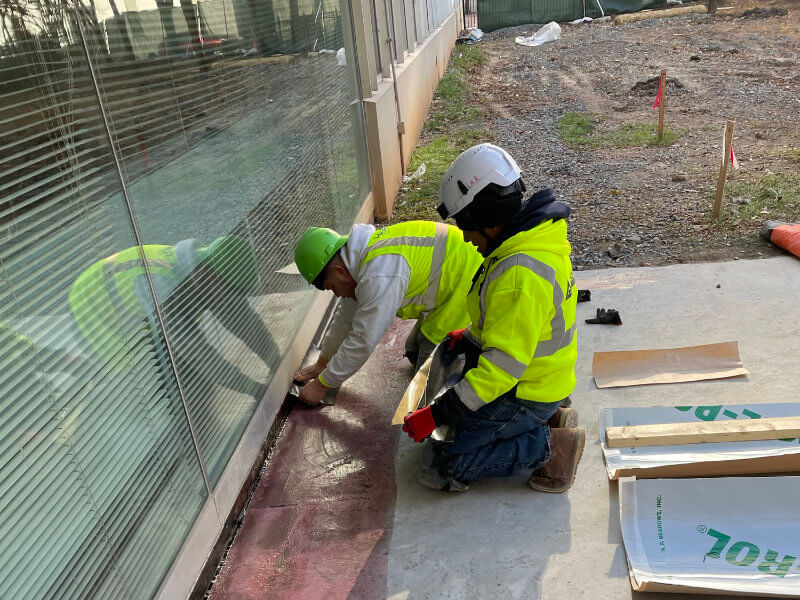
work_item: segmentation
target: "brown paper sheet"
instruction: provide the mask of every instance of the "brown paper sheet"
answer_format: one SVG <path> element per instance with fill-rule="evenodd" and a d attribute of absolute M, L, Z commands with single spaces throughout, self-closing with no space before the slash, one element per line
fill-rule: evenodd
<path fill-rule="evenodd" d="M 593 376 L 599 388 L 618 387 L 640 385 L 686 382 L 734 377 L 748 374 L 739 357 L 738 342 L 721 343 L 670 349 L 620 351 L 608 352 L 595 352 L 593 362 Z"/>

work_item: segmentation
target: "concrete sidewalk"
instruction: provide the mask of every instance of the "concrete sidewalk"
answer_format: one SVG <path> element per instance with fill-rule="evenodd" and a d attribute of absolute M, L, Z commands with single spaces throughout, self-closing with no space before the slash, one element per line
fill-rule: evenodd
<path fill-rule="evenodd" d="M 796 401 L 800 378 L 796 353 L 800 331 L 800 262 L 791 256 L 767 260 L 578 272 L 579 288 L 592 290 L 592 302 L 579 305 L 579 353 L 576 389 L 572 397 L 587 433 L 587 444 L 574 487 L 565 495 L 538 494 L 525 486 L 525 474 L 511 480 L 476 481 L 463 495 L 437 492 L 421 487 L 414 481 L 421 447 L 387 424 L 410 374 L 401 357 L 403 336 L 410 324 L 398 325 L 388 334 L 366 367 L 343 387 L 343 400 L 333 409 L 295 411 L 256 496 L 274 496 L 270 519 L 249 513 L 213 598 L 239 599 L 250 598 L 437 600 L 628 598 L 639 595 L 631 591 L 620 533 L 616 483 L 607 480 L 598 440 L 598 411 L 600 407 Z M 742 361 L 751 374 L 747 379 L 597 390 L 591 377 L 593 351 L 675 347 L 738 340 Z M 358 483 L 358 492 L 317 497 L 329 518 L 305 521 L 290 516 L 316 498 L 308 483 L 317 472 Z M 620 327 L 582 324 L 599 307 L 619 309 L 624 324 Z M 351 429 L 348 446 L 331 451 L 329 438 L 346 426 Z M 296 425 L 315 413 L 321 421 L 304 425 L 317 436 L 296 437 L 302 429 Z M 245 580 L 260 588 L 251 595 L 230 591 Z M 396 486 L 386 468 L 394 461 L 397 497 L 389 498 Z M 647 594 L 647 600 L 675 599 L 673 595 Z M 282 520 L 274 517 L 279 506 L 288 515 Z M 265 542 L 244 548 L 245 539 Z M 282 447 L 300 451 L 279 456 Z M 281 471 L 294 473 L 294 477 L 275 477 Z M 274 558 L 258 561 L 253 553 Z M 247 562 L 260 576 L 244 568 Z"/>

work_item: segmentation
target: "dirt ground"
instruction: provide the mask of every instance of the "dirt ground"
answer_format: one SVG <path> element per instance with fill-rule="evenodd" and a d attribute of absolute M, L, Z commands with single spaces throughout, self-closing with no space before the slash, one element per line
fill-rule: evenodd
<path fill-rule="evenodd" d="M 800 1 L 727 2 L 717 15 L 690 15 L 617 25 L 607 21 L 563 26 L 562 39 L 533 48 L 515 44 L 514 37 L 531 35 L 539 26 L 523 26 L 492 32 L 481 42 L 486 60 L 470 74 L 471 101 L 483 107 L 494 142 L 508 149 L 521 165 L 530 191 L 549 185 L 573 207 L 569 230 L 577 270 L 614 266 L 641 266 L 770 256 L 780 252 L 757 235 L 765 219 L 800 220 L 797 204 L 776 202 L 742 218 L 740 211 L 751 199 L 726 197 L 721 221 L 715 221 L 711 210 L 717 185 L 726 119 L 735 119 L 735 151 L 742 169 L 731 174 L 727 182 L 752 182 L 771 174 L 800 175 L 800 50 Z M 666 124 L 681 136 L 673 145 L 577 150 L 561 142 L 557 120 L 570 110 L 600 114 L 605 124 L 657 122 L 658 111 L 652 109 L 656 88 L 639 89 L 642 83 L 658 75 L 662 69 L 667 69 Z"/>

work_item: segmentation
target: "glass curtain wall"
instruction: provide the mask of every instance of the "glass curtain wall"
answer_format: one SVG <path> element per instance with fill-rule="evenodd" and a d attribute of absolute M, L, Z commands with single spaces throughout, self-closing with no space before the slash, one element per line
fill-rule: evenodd
<path fill-rule="evenodd" d="M 223 470 L 315 295 L 292 267 L 293 243 L 309 224 L 348 230 L 370 187 L 347 0 L 81 0 L 75 4 L 51 0 L 0 0 L 0 535 L 0 599 L 79 598 L 147 599 L 153 596 Z"/>

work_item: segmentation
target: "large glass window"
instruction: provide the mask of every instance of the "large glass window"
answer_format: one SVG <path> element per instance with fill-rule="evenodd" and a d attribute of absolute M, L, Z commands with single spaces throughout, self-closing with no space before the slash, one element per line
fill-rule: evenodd
<path fill-rule="evenodd" d="M 86 59 L 71 21 L 55 7 L 49 12 L 30 9 L 26 14 L 5 14 L 6 36 L 0 63 L 0 122 L 0 393 L 0 534 L 5 542 L 0 550 L 0 598 L 82 597 L 135 597 L 137 587 L 154 588 L 187 532 L 207 493 L 185 416 L 146 289 L 135 307 L 108 292 L 115 274 L 107 258 L 135 244 L 130 222 L 121 209 L 120 189 Z M 129 258 L 132 273 L 143 272 L 137 254 Z"/>
<path fill-rule="evenodd" d="M 0 534 L 0 598 L 148 598 L 153 596 L 211 489 L 217 482 L 315 294 L 292 268 L 293 243 L 309 224 L 347 230 L 369 190 L 368 172 L 347 5 L 329 0 L 96 0 L 72 5 L 50 0 L 0 3 Z"/>

